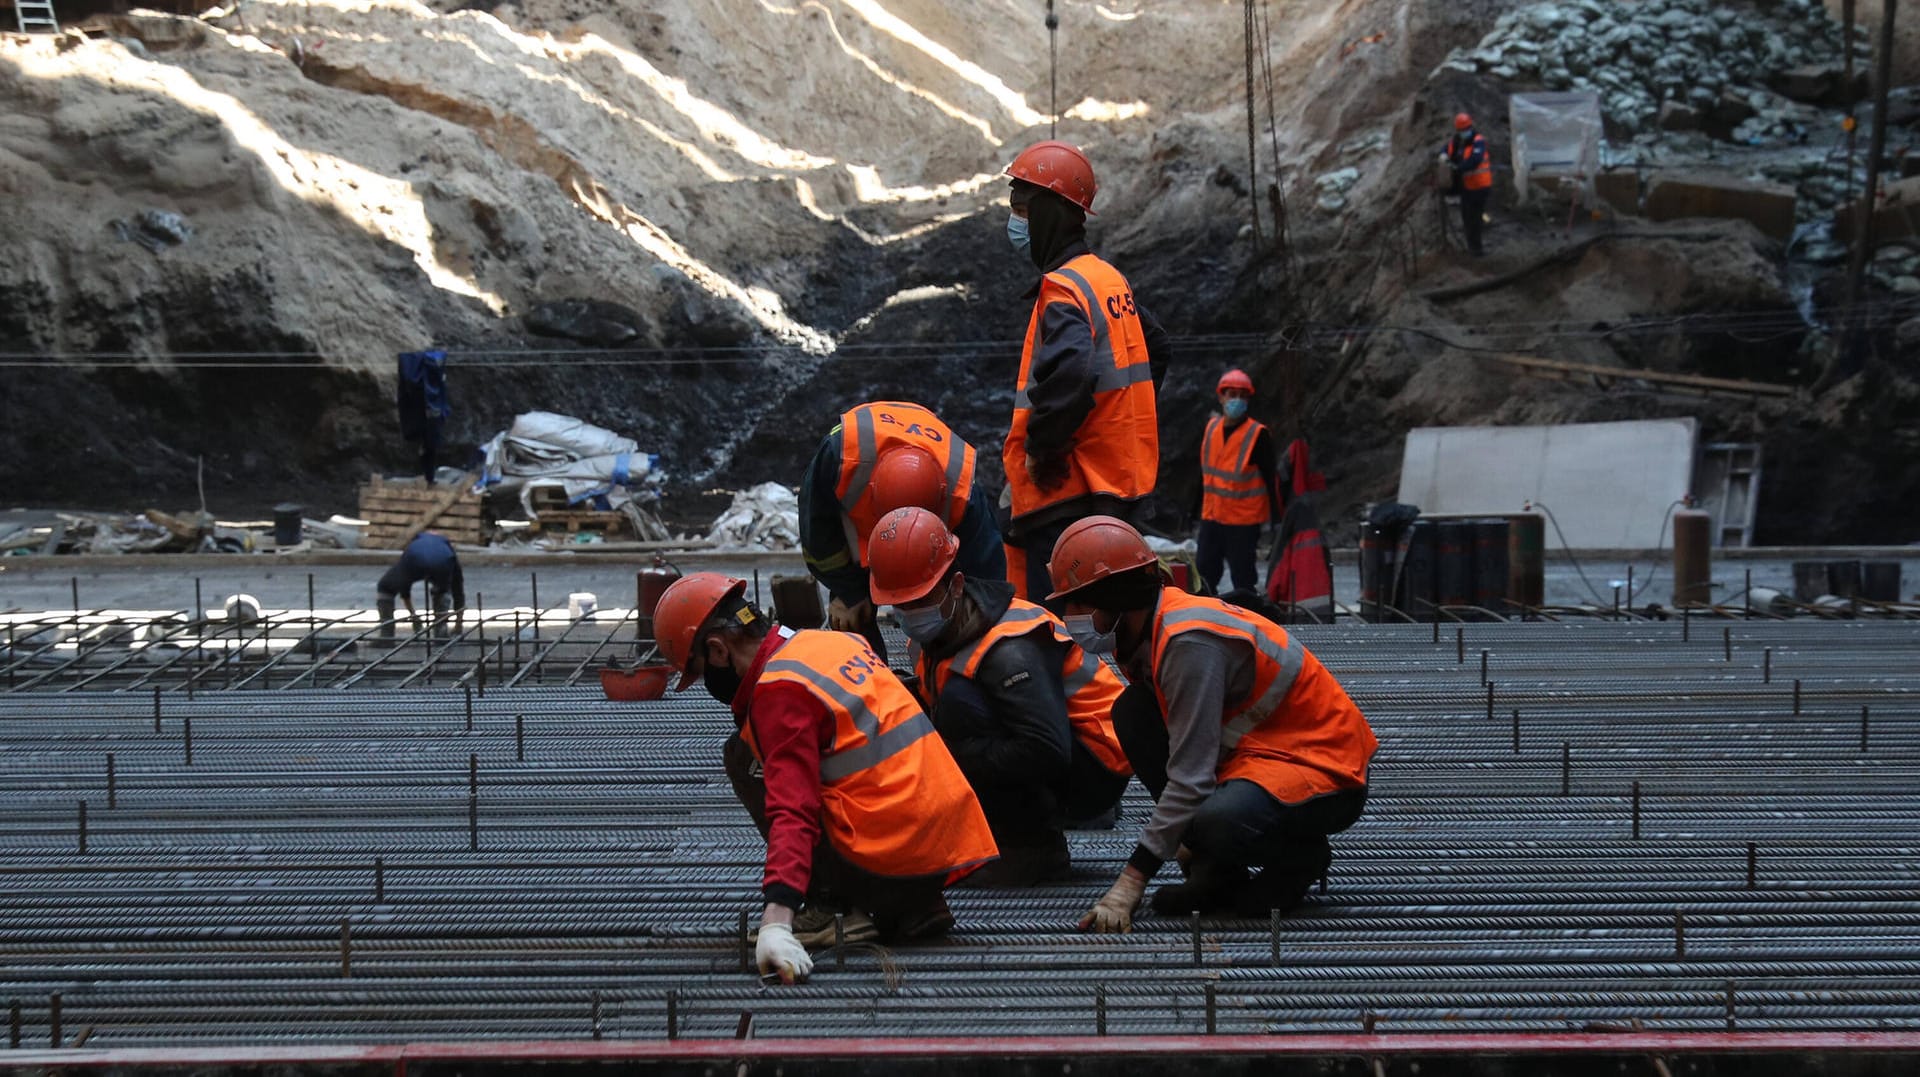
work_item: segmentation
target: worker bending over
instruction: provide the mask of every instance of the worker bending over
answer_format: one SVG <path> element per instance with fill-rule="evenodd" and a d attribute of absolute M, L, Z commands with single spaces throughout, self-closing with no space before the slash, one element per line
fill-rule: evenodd
<path fill-rule="evenodd" d="M 1328 837 L 1355 823 L 1365 805 L 1368 764 L 1378 744 L 1365 718 L 1333 677 L 1305 647 L 1277 625 L 1231 604 L 1164 586 L 1156 558 L 1136 531 L 1118 519 L 1093 517 L 1064 532 L 1050 563 L 1056 596 L 1067 604 L 1069 629 L 1084 650 L 1115 652 L 1132 683 L 1114 710 L 1115 729 L 1137 774 L 1155 800 L 1153 815 L 1120 877 L 1080 923 L 1101 932 L 1128 932 L 1148 882 L 1167 859 L 1186 857 L 1187 882 L 1161 887 L 1154 895 L 1154 911 L 1171 915 L 1221 911 L 1250 916 L 1294 908 L 1332 861 Z"/>
<path fill-rule="evenodd" d="M 424 581 L 426 594 L 422 596 L 434 610 L 436 631 L 444 626 L 449 607 L 455 612 L 456 622 L 464 617 L 465 600 L 463 572 L 456 552 L 448 539 L 436 532 L 423 531 L 408 543 L 397 562 L 382 575 L 376 586 L 381 638 L 393 639 L 395 635 L 395 598 L 404 603 L 414 632 L 422 631 L 421 618 L 413 603 L 411 589 L 415 583 Z"/>
<path fill-rule="evenodd" d="M 871 598 L 875 605 L 895 606 L 908 637 L 917 644 L 917 693 L 981 803 L 1002 858 L 968 878 L 969 886 L 1027 886 L 1066 875 L 1071 865 L 1063 827 L 1107 813 L 1123 793 L 1131 772 L 1112 727 L 1111 710 L 1123 687 L 1116 673 L 1072 642 L 1062 622 L 1042 608 L 1014 597 L 1010 583 L 971 578 L 956 564 L 960 544 L 935 515 L 919 508 L 902 508 L 883 517 L 871 536 Z"/>
<path fill-rule="evenodd" d="M 1012 419 L 1003 448 L 1006 494 L 1009 577 L 1021 597 L 1040 602 L 1048 592 L 1046 560 L 1059 534 L 1071 522 L 1094 513 L 1127 517 L 1155 488 L 1159 458 L 1155 391 L 1168 361 L 1167 335 L 1136 297 L 1126 277 L 1088 249 L 1084 227 L 1098 187 L 1092 167 L 1080 150 L 1064 142 L 1042 141 L 1023 150 L 1009 166 L 1009 242 L 1041 272 L 1020 359 Z"/>
<path fill-rule="evenodd" d="M 888 657 L 868 594 L 868 539 L 880 517 L 895 509 L 911 505 L 933 512 L 961 540 L 960 565 L 970 578 L 1000 580 L 1006 577 L 1005 554 L 989 497 L 975 481 L 976 451 L 923 406 L 902 402 L 874 402 L 849 409 L 821 443 L 802 483 L 799 529 L 803 555 L 809 570 L 829 591 L 828 627 L 862 634 L 883 661 Z"/>
<path fill-rule="evenodd" d="M 1202 475 L 1199 525 L 1196 536 L 1196 565 L 1209 590 L 1217 592 L 1224 566 L 1231 568 L 1233 589 L 1259 592 L 1257 548 L 1262 531 L 1281 516 L 1277 455 L 1267 427 L 1247 415 L 1255 385 L 1244 371 L 1233 368 L 1220 377 L 1216 390 L 1221 412 L 1209 418 L 1203 436 L 1200 459 Z"/>
<path fill-rule="evenodd" d="M 702 571 L 677 580 L 663 593 L 655 613 L 656 644 L 662 657 L 680 676 L 677 692 L 700 678 L 713 698 L 731 708 L 737 729 L 723 753 L 728 778 L 768 843 L 762 889 L 766 901 L 756 944 L 758 971 L 790 984 L 806 977 L 813 966 L 806 950 L 835 942 L 835 914 L 844 914 L 843 942 L 880 938 L 892 944 L 944 935 L 954 924 L 943 893 L 948 881 L 991 860 L 997 853 L 977 799 L 912 694 L 857 636 L 841 632 L 776 628 L 744 596 L 744 581 Z"/>

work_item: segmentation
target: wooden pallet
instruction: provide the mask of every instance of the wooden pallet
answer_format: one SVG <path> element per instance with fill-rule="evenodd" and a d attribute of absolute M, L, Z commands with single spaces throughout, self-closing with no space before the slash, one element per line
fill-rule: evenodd
<path fill-rule="evenodd" d="M 630 533 L 630 520 L 621 512 L 582 511 L 563 511 L 543 510 L 532 522 L 532 530 L 536 533 L 576 533 L 582 531 L 598 531 L 609 537 Z"/>
<path fill-rule="evenodd" d="M 360 517 L 370 522 L 361 546 L 379 549 L 400 549 L 421 531 L 430 528 L 446 535 L 452 542 L 478 545 L 486 540 L 481 498 L 469 491 L 475 478 L 469 474 L 453 485 L 393 484 L 376 475 L 360 489 Z"/>

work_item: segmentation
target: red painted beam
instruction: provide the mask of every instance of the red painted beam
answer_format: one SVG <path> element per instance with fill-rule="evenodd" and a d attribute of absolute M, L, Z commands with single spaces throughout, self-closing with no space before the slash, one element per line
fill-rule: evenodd
<path fill-rule="evenodd" d="M 1168 1056 L 1485 1056 L 1753 1054 L 1920 1054 L 1920 1032 L 1724 1032 L 1702 1033 L 1641 1031 L 1613 1033 L 1320 1034 L 974 1038 L 970 1037 L 887 1038 L 709 1039 L 610 1041 L 455 1042 L 325 1047 L 207 1047 L 0 1051 L 0 1068 L 60 1066 L 65 1068 L 231 1066 L 283 1063 L 402 1065 L 410 1061 L 688 1061 L 753 1059 L 1064 1058 Z"/>

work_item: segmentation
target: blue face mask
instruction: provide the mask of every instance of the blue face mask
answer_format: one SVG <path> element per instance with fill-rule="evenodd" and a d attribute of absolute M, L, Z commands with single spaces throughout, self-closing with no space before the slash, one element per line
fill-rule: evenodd
<path fill-rule="evenodd" d="M 1115 631 L 1099 632 L 1094 626 L 1092 614 L 1085 615 L 1068 615 L 1064 619 L 1068 634 L 1081 649 L 1088 654 L 1101 655 L 1113 653 L 1116 647 Z"/>
<path fill-rule="evenodd" d="M 1242 397 L 1227 397 L 1222 404 L 1222 410 L 1226 419 L 1237 421 L 1245 418 L 1248 412 L 1248 401 Z"/>
<path fill-rule="evenodd" d="M 898 610 L 904 633 L 913 641 L 925 645 L 936 639 L 945 628 L 949 619 L 937 603 L 926 607 Z"/>
<path fill-rule="evenodd" d="M 1030 254 L 1031 243 L 1028 220 L 1022 216 L 1010 214 L 1007 226 L 1007 234 L 1010 244 L 1016 253 L 1025 256 Z"/>

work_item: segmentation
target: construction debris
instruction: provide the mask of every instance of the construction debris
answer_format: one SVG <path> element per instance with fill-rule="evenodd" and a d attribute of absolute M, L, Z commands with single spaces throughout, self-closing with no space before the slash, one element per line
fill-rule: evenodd
<path fill-rule="evenodd" d="M 794 491 L 777 483 L 763 483 L 735 494 L 732 505 L 711 525 L 710 537 L 716 548 L 776 551 L 796 548 L 799 544 L 798 521 L 798 498 Z"/>

